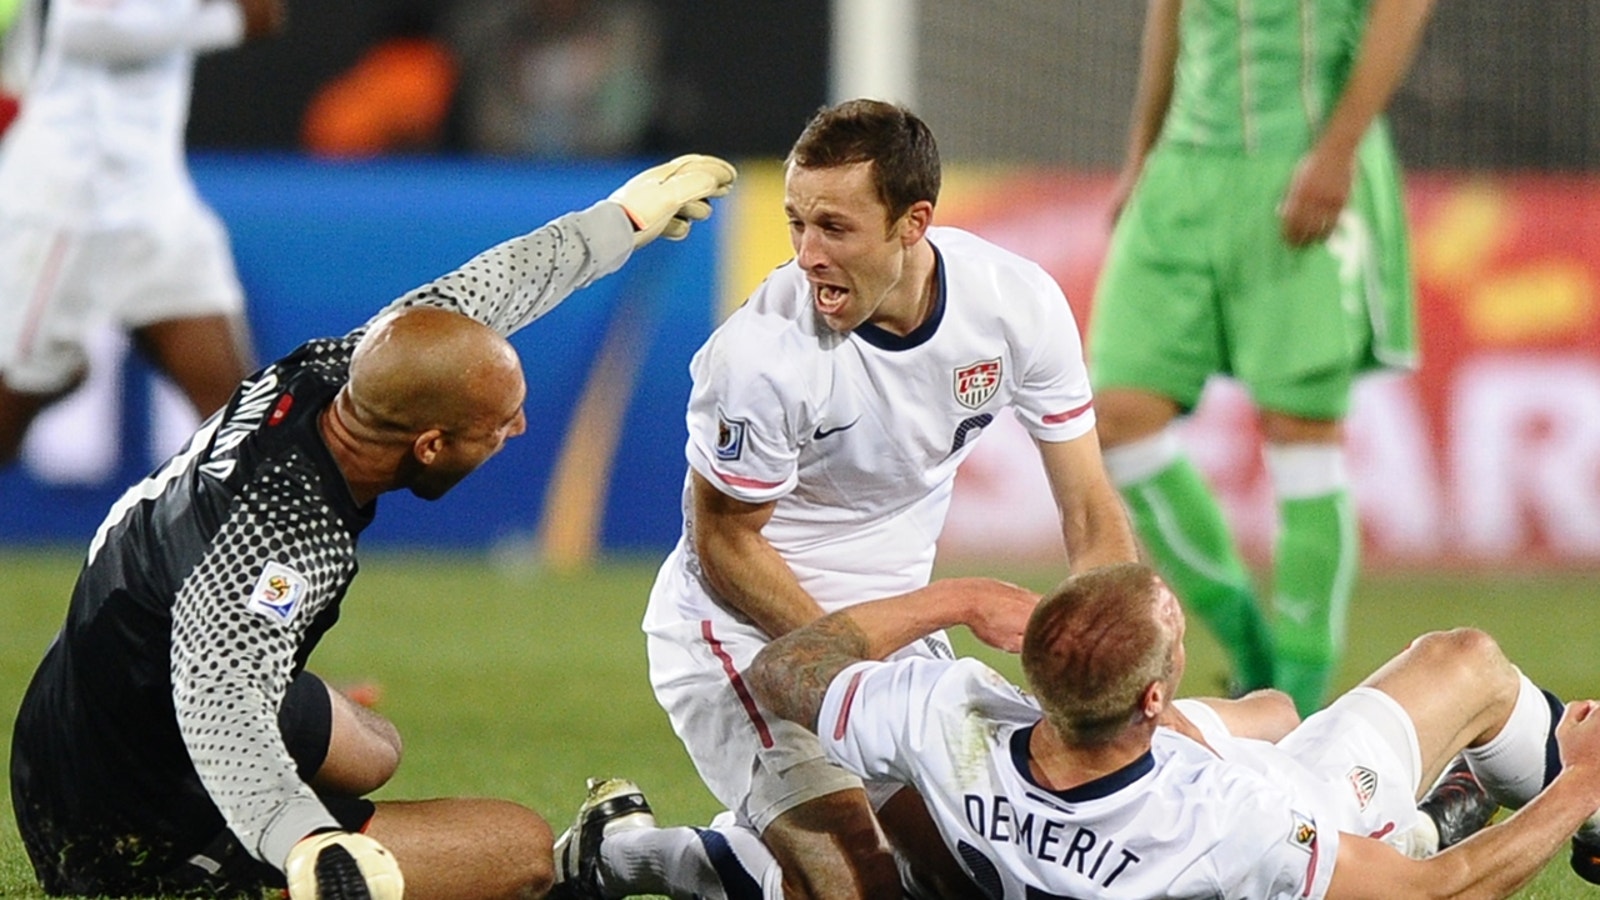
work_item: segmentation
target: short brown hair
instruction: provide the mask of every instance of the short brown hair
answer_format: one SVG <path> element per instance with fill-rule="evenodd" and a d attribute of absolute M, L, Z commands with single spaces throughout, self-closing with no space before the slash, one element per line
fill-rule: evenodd
<path fill-rule="evenodd" d="M 787 164 L 809 169 L 838 167 L 863 162 L 873 163 L 872 175 L 879 199 L 887 209 L 890 223 L 900 218 L 917 201 L 936 203 L 941 185 L 941 170 L 936 142 L 929 127 L 906 107 L 875 100 L 858 99 L 819 109 L 808 122 L 788 155 Z"/>
<path fill-rule="evenodd" d="M 1172 676 L 1172 643 L 1176 636 L 1155 617 L 1159 581 L 1153 569 L 1138 563 L 1123 563 L 1094 569 L 1068 578 L 1040 603 L 1030 618 L 1024 637 L 1021 666 L 1047 718 L 1067 743 L 1085 746 L 1110 742 L 1134 719 L 1147 686 Z"/>

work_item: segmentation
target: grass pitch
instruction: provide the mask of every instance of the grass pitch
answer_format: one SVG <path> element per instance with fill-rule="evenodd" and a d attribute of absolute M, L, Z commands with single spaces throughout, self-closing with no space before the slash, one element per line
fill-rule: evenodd
<path fill-rule="evenodd" d="M 322 641 L 311 668 L 336 684 L 371 682 L 382 687 L 379 709 L 397 723 L 405 739 L 405 762 L 376 799 L 406 799 L 453 795 L 503 795 L 539 809 L 559 831 L 575 810 L 589 775 L 625 775 L 642 784 L 663 824 L 705 824 L 717 810 L 650 694 L 645 670 L 644 637 L 637 628 L 656 562 L 613 561 L 583 574 L 559 574 L 477 558 L 369 553 L 346 601 L 340 624 Z M 1594 629 L 1597 595 L 1593 574 L 1557 576 L 1382 576 L 1363 580 L 1351 609 L 1349 649 L 1339 686 L 1349 686 L 1424 630 L 1461 625 L 1488 629 L 1534 680 L 1567 698 L 1600 694 L 1600 630 Z M 0 549 L 0 716 L 8 735 L 22 689 L 61 621 L 78 563 L 77 553 Z M 0 795 L 0 898 L 41 899 L 11 819 L 9 790 Z M 1191 628 L 1187 693 L 1214 693 L 1224 681 L 1223 658 L 1200 624 Z M 1592 890 L 1568 871 L 1562 854 L 1520 897 L 1549 899 L 1588 896 Z M 1054 583 L 1056 572 L 1014 567 L 994 574 L 1043 590 Z M 976 645 L 964 632 L 955 636 L 959 646 L 1017 677 L 1016 661 Z M 10 760 L 6 741 L 0 759 Z"/>

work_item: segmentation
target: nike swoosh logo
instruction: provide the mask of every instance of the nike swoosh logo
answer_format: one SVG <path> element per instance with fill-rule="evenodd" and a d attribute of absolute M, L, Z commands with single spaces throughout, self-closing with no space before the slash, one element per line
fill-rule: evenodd
<path fill-rule="evenodd" d="M 859 422 L 859 418 L 845 425 L 830 429 L 825 429 L 819 425 L 815 430 L 813 436 L 813 440 L 820 440 L 826 437 L 849 429 Z"/>

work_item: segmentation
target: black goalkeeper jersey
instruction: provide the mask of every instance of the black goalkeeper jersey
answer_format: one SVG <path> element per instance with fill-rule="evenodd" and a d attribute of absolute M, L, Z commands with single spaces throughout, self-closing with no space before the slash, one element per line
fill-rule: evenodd
<path fill-rule="evenodd" d="M 292 845 L 310 831 L 337 823 L 298 775 L 278 728 L 277 712 L 288 684 L 338 617 L 340 603 L 357 570 L 356 543 L 378 505 L 357 506 L 318 429 L 319 416 L 347 380 L 350 357 L 366 325 L 342 338 L 312 340 L 249 378 L 176 456 L 117 500 L 95 535 L 72 596 L 67 619 L 28 688 L 13 736 L 12 797 L 30 854 L 58 854 L 87 838 L 130 842 L 117 851 L 136 861 L 141 851 L 195 850 L 227 826 L 255 857 L 280 868 Z M 461 268 L 398 299 L 390 307 L 427 304 L 456 309 L 508 335 L 556 305 L 567 295 L 619 266 L 632 249 L 632 227 L 619 206 L 603 202 L 485 251 Z"/>

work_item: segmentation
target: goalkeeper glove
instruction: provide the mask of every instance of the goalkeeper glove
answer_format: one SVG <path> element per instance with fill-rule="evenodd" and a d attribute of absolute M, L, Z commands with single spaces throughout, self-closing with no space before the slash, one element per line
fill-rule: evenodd
<path fill-rule="evenodd" d="M 708 217 L 712 211 L 707 199 L 727 194 L 737 175 L 731 163 L 712 156 L 690 154 L 650 168 L 632 177 L 607 198 L 623 207 L 635 226 L 634 247 L 641 247 L 660 235 L 670 240 L 680 240 L 687 236 L 691 223 Z"/>
<path fill-rule="evenodd" d="M 286 861 L 285 870 L 290 900 L 402 900 L 404 879 L 393 855 L 375 840 L 363 834 L 343 831 L 325 831 L 311 834 L 294 845 Z"/>

